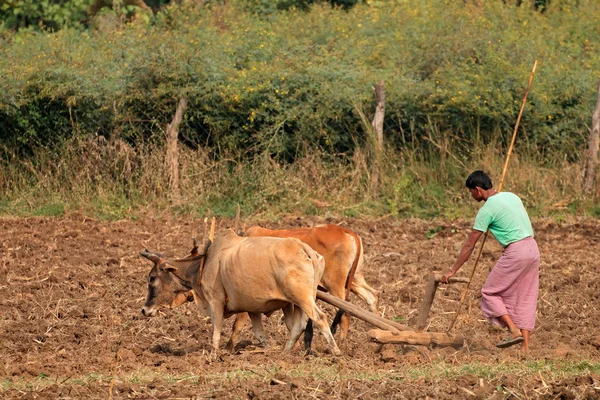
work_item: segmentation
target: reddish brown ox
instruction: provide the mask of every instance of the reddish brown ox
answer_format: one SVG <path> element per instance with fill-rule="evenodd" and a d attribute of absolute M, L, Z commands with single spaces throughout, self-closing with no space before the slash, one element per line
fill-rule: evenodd
<path fill-rule="evenodd" d="M 350 229 L 331 224 L 308 228 L 281 230 L 273 230 L 255 226 L 250 228 L 244 232 L 244 237 L 275 237 L 286 238 L 291 237 L 299 239 L 323 256 L 325 260 L 325 269 L 320 284 L 335 297 L 348 300 L 350 290 L 367 302 L 372 312 L 378 313 L 378 303 L 379 293 L 367 284 L 363 274 L 364 258 L 362 241 L 358 235 Z M 234 346 L 248 317 L 243 314 L 237 314 L 229 346 Z M 347 336 L 350 320 L 348 314 L 342 314 L 340 323 L 341 329 L 340 338 L 343 343 Z M 311 345 L 305 342 L 307 348 Z M 349 282 L 351 287 L 346 287 Z"/>
<path fill-rule="evenodd" d="M 302 333 L 308 317 L 312 319 L 325 337 L 332 353 L 336 355 L 340 353 L 327 323 L 326 316 L 316 305 L 316 293 L 318 284 L 323 274 L 324 260 L 320 255 L 299 240 L 291 238 L 284 239 L 268 237 L 240 237 L 232 230 L 227 230 L 217 236 L 206 252 L 203 267 L 201 255 L 181 260 L 169 260 L 155 253 L 141 252 L 155 263 L 148 276 L 148 295 L 141 313 L 150 316 L 154 314 L 157 306 L 166 305 L 176 306 L 184 302 L 188 292 L 192 289 L 196 301 L 201 311 L 210 316 L 213 324 L 212 347 L 218 350 L 223 319 L 237 313 L 248 312 L 258 340 L 264 343 L 266 339 L 262 330 L 261 313 L 269 313 L 282 308 L 286 324 L 291 333 L 284 350 L 289 352 Z"/>

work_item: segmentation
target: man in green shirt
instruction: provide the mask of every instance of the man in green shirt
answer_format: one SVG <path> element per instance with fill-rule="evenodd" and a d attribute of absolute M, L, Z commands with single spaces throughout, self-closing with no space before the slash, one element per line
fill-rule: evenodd
<path fill-rule="evenodd" d="M 495 191 L 488 175 L 482 171 L 475 171 L 467 178 L 466 185 L 475 200 L 485 202 L 476 216 L 473 228 L 462 248 L 452 270 L 442 277 L 442 282 L 447 283 L 449 278 L 453 276 L 469 258 L 480 236 L 489 229 L 499 243 L 504 247 L 504 251 L 488 276 L 482 290 L 482 313 L 492 323 L 505 327 L 510 331 L 511 336 L 496 347 L 504 348 L 522 342 L 522 351 L 528 351 L 530 334 L 534 327 L 539 285 L 539 252 L 529 217 L 519 197 L 512 193 Z"/>

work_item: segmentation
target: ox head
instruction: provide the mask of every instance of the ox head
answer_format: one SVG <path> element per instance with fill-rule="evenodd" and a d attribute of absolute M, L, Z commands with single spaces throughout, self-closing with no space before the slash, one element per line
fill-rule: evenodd
<path fill-rule="evenodd" d="M 199 266 L 200 262 L 199 257 L 182 260 L 168 261 L 162 254 L 146 251 L 139 253 L 144 257 L 152 261 L 154 265 L 147 277 L 148 288 L 148 292 L 146 300 L 142 310 L 142 314 L 149 317 L 155 315 L 158 307 L 166 305 L 173 309 L 188 301 L 192 290 L 192 284 L 186 277 L 187 271 L 190 267 Z"/>

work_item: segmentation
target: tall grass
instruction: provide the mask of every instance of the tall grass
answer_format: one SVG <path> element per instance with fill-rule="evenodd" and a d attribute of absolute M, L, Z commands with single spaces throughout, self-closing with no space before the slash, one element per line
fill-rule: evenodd
<path fill-rule="evenodd" d="M 433 146 L 427 151 L 407 148 L 402 150 L 388 149 L 382 154 L 381 183 L 376 194 L 370 190 L 370 168 L 368 153 L 360 148 L 350 157 L 334 157 L 316 148 L 305 148 L 304 156 L 290 164 L 281 164 L 264 152 L 242 163 L 234 157 L 213 159 L 205 149 L 192 150 L 184 147 L 180 152 L 180 199 L 173 203 L 170 197 L 164 147 L 160 145 L 133 146 L 120 139 L 75 139 L 65 144 L 60 152 L 36 151 L 30 158 L 13 157 L 0 171 L 0 212 L 21 215 L 61 213 L 76 210 L 106 218 L 127 218 L 158 210 L 199 215 L 233 216 L 237 205 L 241 205 L 244 214 L 270 218 L 283 214 L 301 214 L 331 216 L 360 216 L 371 217 L 389 215 L 398 217 L 449 218 L 472 216 L 475 206 L 464 188 L 465 177 L 474 169 L 483 169 L 491 173 L 493 180 L 497 182 L 504 163 L 504 153 L 501 146 L 493 143 L 472 149 L 470 159 L 463 158 L 461 148 L 453 139 L 438 132 L 430 138 L 440 147 Z M 595 205 L 579 196 L 582 179 L 581 164 L 558 159 L 551 162 L 537 153 L 518 148 L 512 157 L 504 189 L 518 193 L 534 216 L 599 213 Z"/>

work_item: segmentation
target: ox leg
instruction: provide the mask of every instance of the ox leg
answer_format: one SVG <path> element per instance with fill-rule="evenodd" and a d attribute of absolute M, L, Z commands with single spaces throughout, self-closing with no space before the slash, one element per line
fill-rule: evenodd
<path fill-rule="evenodd" d="M 304 336 L 305 354 L 308 355 L 312 353 L 312 349 L 313 329 L 313 324 L 311 319 L 308 319 L 308 321 L 306 325 Z"/>
<path fill-rule="evenodd" d="M 260 313 L 248 313 L 249 316 L 252 322 L 252 326 L 254 334 L 256 338 L 259 342 L 261 347 L 265 347 L 267 341 L 266 336 L 263 330 L 261 315 Z"/>
<path fill-rule="evenodd" d="M 330 349 L 332 354 L 338 356 L 342 354 L 338 347 L 334 339 L 328 324 L 327 319 L 324 313 L 317 307 L 317 306 L 313 299 L 312 301 L 301 305 L 300 306 L 308 318 L 312 319 L 314 324 L 318 327 L 325 337 Z"/>
<path fill-rule="evenodd" d="M 292 304 L 288 304 L 283 310 L 286 325 L 290 331 L 290 338 L 284 347 L 284 351 L 287 352 L 291 351 L 294 346 L 303 332 L 306 325 L 307 319 L 303 311 L 298 307 Z"/>
<path fill-rule="evenodd" d="M 248 313 L 237 313 L 235 319 L 234 324 L 232 328 L 232 332 L 231 337 L 229 341 L 226 346 L 226 347 L 230 352 L 234 352 L 235 347 L 239 341 L 239 336 L 245 325 L 248 320 L 250 319 Z"/>
<path fill-rule="evenodd" d="M 212 334 L 212 346 L 214 351 L 218 353 L 219 347 L 222 327 L 224 318 L 223 311 L 224 307 L 213 307 L 212 318 L 213 331 Z"/>
<path fill-rule="evenodd" d="M 353 292 L 366 302 L 373 313 L 379 314 L 379 292 L 368 285 L 365 280 L 364 276 L 356 274 L 353 280 L 351 290 Z"/>
<path fill-rule="evenodd" d="M 295 319 L 294 318 L 294 310 L 295 308 L 293 304 L 289 303 L 283 308 L 282 309 L 283 315 L 283 319 L 287 329 L 290 331 L 292 331 L 294 324 Z"/>
<path fill-rule="evenodd" d="M 343 345 L 345 343 L 349 329 L 350 323 L 350 316 L 342 310 L 339 310 L 336 314 L 334 321 L 330 327 L 333 334 L 337 329 L 338 323 L 340 327 L 340 341 Z M 345 296 L 345 287 L 339 288 L 332 288 L 330 291 L 331 295 L 344 300 Z"/>

